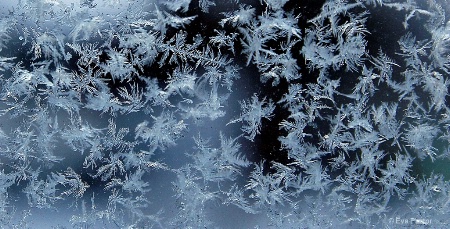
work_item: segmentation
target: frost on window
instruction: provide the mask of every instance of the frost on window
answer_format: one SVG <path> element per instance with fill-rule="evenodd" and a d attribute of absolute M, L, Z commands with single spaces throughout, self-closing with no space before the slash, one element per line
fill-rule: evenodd
<path fill-rule="evenodd" d="M 311 1 L 289 0 L 132 0 L 13 0 L 0 2 L 0 228 L 369 228 L 449 228 L 450 174 L 447 168 L 450 152 L 450 110 L 449 106 L 450 42 L 449 6 L 445 0 L 323 0 Z M 51 221 L 41 216 L 54 216 Z"/>

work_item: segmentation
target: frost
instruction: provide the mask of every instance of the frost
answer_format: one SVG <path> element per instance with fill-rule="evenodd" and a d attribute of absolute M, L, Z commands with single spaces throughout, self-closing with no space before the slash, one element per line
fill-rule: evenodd
<path fill-rule="evenodd" d="M 449 8 L 445 1 L 383 0 L 298 1 L 292 0 L 229 1 L 207 0 L 112 0 L 18 0 L 1 2 L 0 15 L 0 228 L 300 228 L 397 228 L 397 218 L 418 219 L 401 227 L 414 227 L 449 228 L 450 188 L 445 169 L 450 153 L 450 110 L 448 106 L 450 80 L 450 24 L 446 18 Z M 38 216 L 58 213 L 58 221 L 47 222 Z"/>
<path fill-rule="evenodd" d="M 272 112 L 275 110 L 275 106 L 270 100 L 268 103 L 264 97 L 260 102 L 256 94 L 254 94 L 251 99 L 251 101 L 245 101 L 241 102 L 241 108 L 243 112 L 238 119 L 232 120 L 229 124 L 238 122 L 242 122 L 244 124 L 241 128 L 244 133 L 248 134 L 247 138 L 252 141 L 253 141 L 256 135 L 260 133 L 262 122 L 262 118 L 270 120 L 272 116 Z"/>
<path fill-rule="evenodd" d="M 156 117 L 152 117 L 154 121 L 152 127 L 148 128 L 148 122 L 146 121 L 139 123 L 135 129 L 136 135 L 135 139 L 139 138 L 148 143 L 151 147 L 152 151 L 157 148 L 163 150 L 167 147 L 171 146 L 175 144 L 177 138 L 179 138 L 182 132 L 186 129 L 186 125 L 183 120 L 177 121 L 172 113 L 166 112 L 162 112 L 160 116 Z"/>

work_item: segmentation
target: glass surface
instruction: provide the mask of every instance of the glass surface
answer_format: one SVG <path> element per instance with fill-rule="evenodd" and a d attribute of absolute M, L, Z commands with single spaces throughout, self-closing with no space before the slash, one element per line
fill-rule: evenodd
<path fill-rule="evenodd" d="M 0 2 L 0 228 L 444 228 L 448 228 L 450 207 L 450 114 L 448 93 L 450 68 L 450 3 L 445 0 L 133 0 L 12 0 Z"/>

